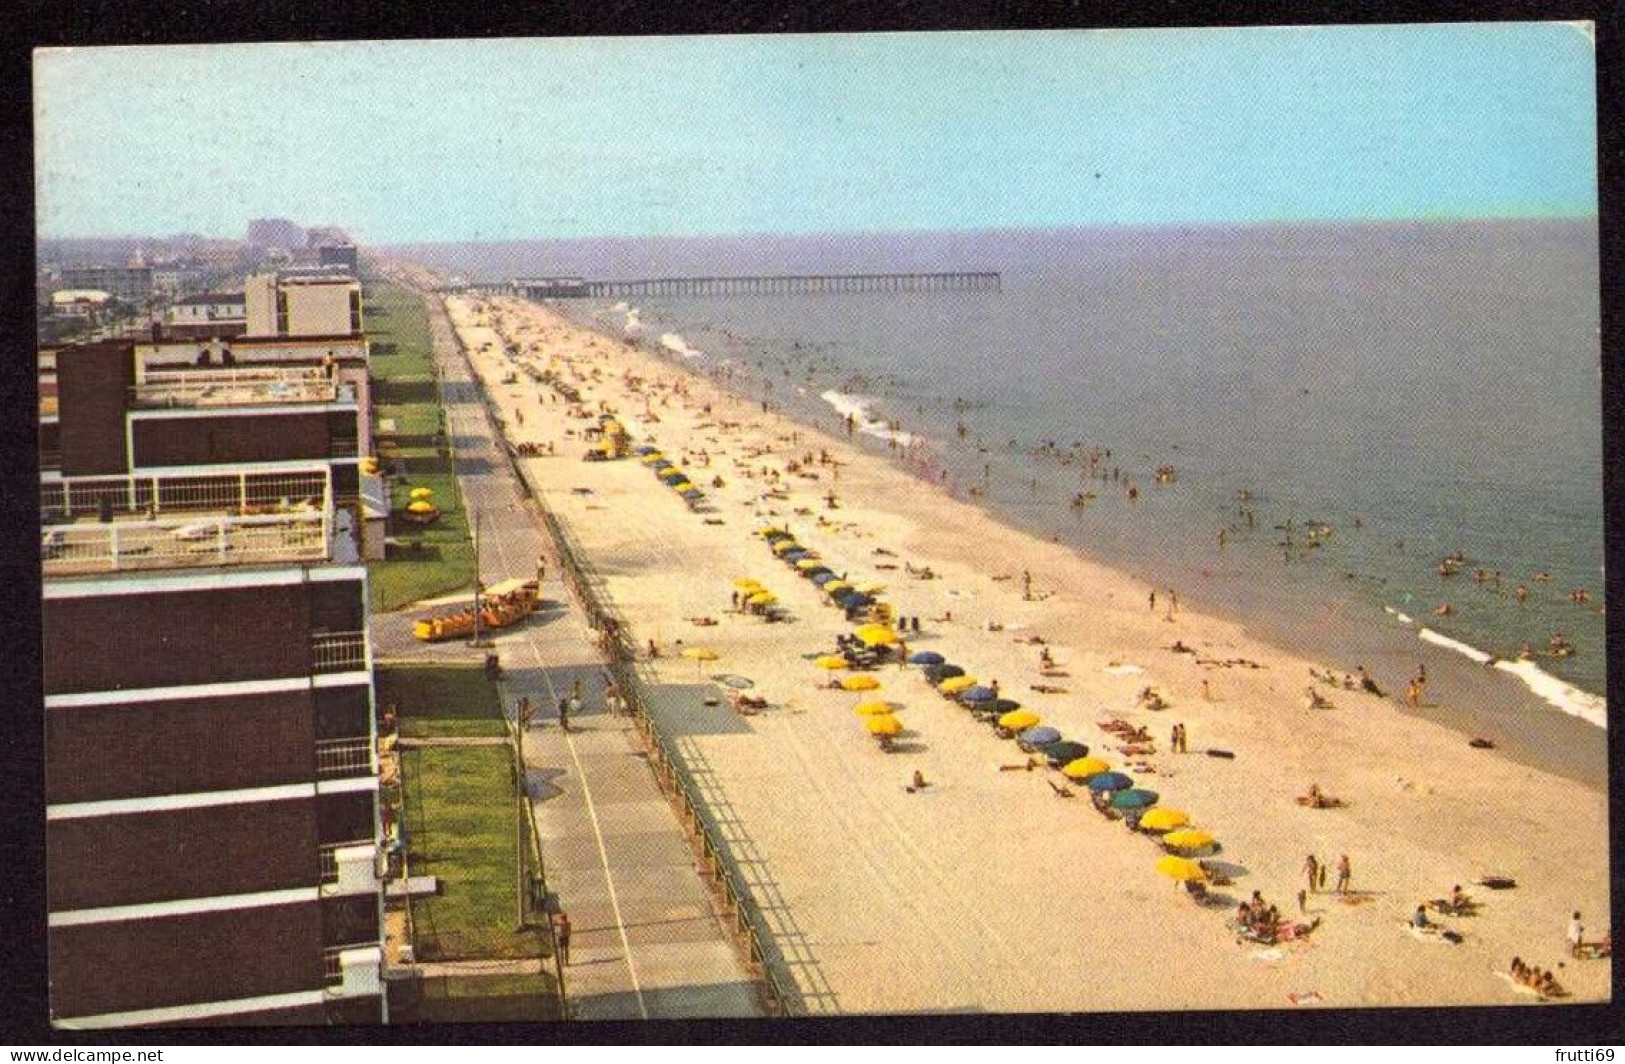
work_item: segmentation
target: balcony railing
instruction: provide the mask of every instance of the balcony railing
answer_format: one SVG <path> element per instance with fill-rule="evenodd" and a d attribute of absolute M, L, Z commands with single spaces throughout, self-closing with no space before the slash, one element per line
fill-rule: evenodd
<path fill-rule="evenodd" d="M 344 952 L 362 949 L 377 949 L 381 946 L 378 940 L 362 942 L 324 948 L 323 958 L 324 962 L 324 983 L 328 989 L 337 989 L 343 985 L 344 977 L 340 959 Z"/>
<path fill-rule="evenodd" d="M 318 848 L 320 882 L 325 885 L 337 884 L 339 877 L 337 851 L 354 847 L 372 847 L 376 845 L 375 840 L 367 838 L 335 843 L 322 844 Z"/>
<path fill-rule="evenodd" d="M 43 526 L 41 534 L 42 565 L 46 576 L 147 569 L 271 563 L 325 560 L 329 554 L 330 519 L 324 510 L 279 514 L 243 515 L 179 515 L 156 520 L 81 521 Z"/>
<path fill-rule="evenodd" d="M 319 778 L 350 776 L 374 771 L 374 745 L 371 737 L 362 737 L 317 741 L 315 745 L 316 755 L 316 770 Z"/>
<path fill-rule="evenodd" d="M 131 405 L 140 408 L 186 408 L 220 406 L 332 402 L 341 398 L 354 400 L 353 392 L 341 387 L 322 367 L 296 368 L 210 369 L 149 371 L 145 380 L 131 388 Z"/>
<path fill-rule="evenodd" d="M 313 635 L 311 639 L 313 673 L 328 673 L 352 671 L 366 667 L 367 655 L 367 634 L 364 630 L 354 632 L 328 633 Z"/>

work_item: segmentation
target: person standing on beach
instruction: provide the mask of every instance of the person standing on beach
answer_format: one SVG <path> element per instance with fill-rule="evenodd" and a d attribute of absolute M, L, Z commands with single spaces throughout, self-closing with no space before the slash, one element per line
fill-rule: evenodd
<path fill-rule="evenodd" d="M 1321 861 L 1317 861 L 1316 883 L 1318 892 L 1325 892 L 1327 887 L 1328 867 L 1328 863 Z"/>
<path fill-rule="evenodd" d="M 1337 865 L 1337 878 L 1335 890 L 1338 894 L 1347 893 L 1351 879 L 1351 865 L 1348 855 L 1344 854 L 1339 857 Z"/>
<path fill-rule="evenodd" d="M 1584 928 L 1581 922 L 1581 915 L 1580 911 L 1575 911 L 1568 926 L 1567 935 L 1567 940 L 1571 956 L 1578 958 L 1582 955 L 1584 943 Z"/>
<path fill-rule="evenodd" d="M 1304 870 L 1308 884 L 1309 891 L 1317 892 L 1322 880 L 1322 872 L 1320 864 L 1314 855 L 1310 854 L 1305 859 Z"/>
<path fill-rule="evenodd" d="M 1156 608 L 1156 604 L 1157 594 L 1154 588 L 1149 593 L 1150 612 L 1155 612 Z"/>

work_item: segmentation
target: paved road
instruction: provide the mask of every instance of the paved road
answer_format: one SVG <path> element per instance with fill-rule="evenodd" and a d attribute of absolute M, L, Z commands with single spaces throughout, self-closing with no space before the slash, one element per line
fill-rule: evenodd
<path fill-rule="evenodd" d="M 761 1016 L 759 991 L 701 880 L 681 825 L 654 779 L 631 721 L 604 712 L 604 658 L 558 578 L 558 565 L 550 563 L 542 589 L 543 607 L 524 624 L 496 635 L 493 641 L 503 664 L 502 694 L 510 719 L 521 696 L 542 707 L 522 742 L 549 892 L 571 919 L 573 934 L 565 982 L 572 1017 L 581 1020 Z M 453 437 L 464 504 L 480 529 L 480 574 L 485 583 L 536 575 L 538 560 L 552 556 L 551 545 L 496 444 L 478 392 L 442 313 L 430 317 L 449 432 Z M 420 644 L 410 638 L 406 616 L 379 617 L 378 654 L 384 659 L 478 660 L 483 653 L 457 644 Z M 567 732 L 560 730 L 554 706 L 578 689 L 585 704 Z"/>

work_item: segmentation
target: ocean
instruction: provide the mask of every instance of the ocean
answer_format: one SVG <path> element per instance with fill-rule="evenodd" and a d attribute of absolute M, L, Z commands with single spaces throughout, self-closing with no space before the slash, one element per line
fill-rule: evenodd
<path fill-rule="evenodd" d="M 1060 541 L 1345 672 L 1363 664 L 1384 688 L 1399 693 L 1422 662 L 1441 706 L 1420 711 L 1541 765 L 1596 783 L 1606 777 L 1601 373 L 1597 234 L 1593 221 L 1472 222 L 531 242 L 394 249 L 434 269 L 483 279 L 569 273 L 593 278 L 994 269 L 1003 276 L 999 292 L 561 301 L 559 309 L 616 335 L 630 334 L 670 359 L 835 432 L 850 414 L 864 444 L 1014 524 Z M 1549 653 L 1557 635 L 1573 655 Z"/>

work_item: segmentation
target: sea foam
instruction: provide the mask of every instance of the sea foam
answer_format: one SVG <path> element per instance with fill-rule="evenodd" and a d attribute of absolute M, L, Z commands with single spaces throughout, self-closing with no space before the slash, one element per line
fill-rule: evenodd
<path fill-rule="evenodd" d="M 659 342 L 665 349 L 684 358 L 693 359 L 701 357 L 703 352 L 696 348 L 691 347 L 681 335 L 674 332 L 669 332 L 661 335 Z"/>
<path fill-rule="evenodd" d="M 895 441 L 900 446 L 909 447 L 918 439 L 914 434 L 892 429 L 887 422 L 876 416 L 873 399 L 832 390 L 827 390 L 819 394 L 821 398 L 832 407 L 844 418 L 851 418 L 859 432 L 877 438 Z"/>
<path fill-rule="evenodd" d="M 1584 691 L 1541 669 L 1536 662 L 1525 660 L 1503 660 L 1468 644 L 1450 638 L 1430 629 L 1422 628 L 1418 634 L 1422 640 L 1454 651 L 1480 664 L 1488 664 L 1518 677 L 1535 695 L 1561 711 L 1603 728 L 1607 727 L 1607 704 L 1605 698 Z"/>

